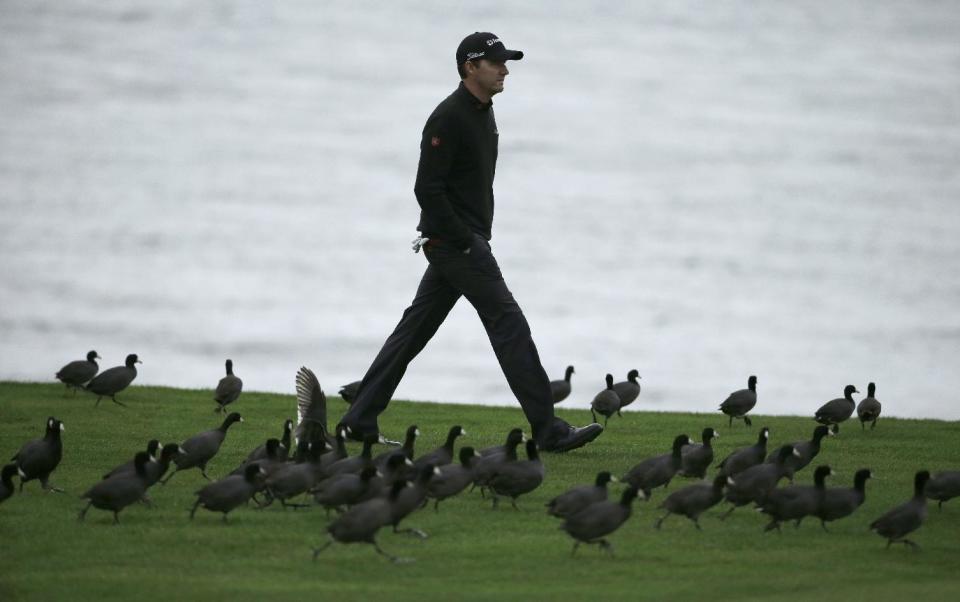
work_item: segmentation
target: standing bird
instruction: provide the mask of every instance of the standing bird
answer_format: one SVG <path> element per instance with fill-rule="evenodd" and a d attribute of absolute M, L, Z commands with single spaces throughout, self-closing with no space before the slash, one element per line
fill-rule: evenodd
<path fill-rule="evenodd" d="M 10 459 L 16 463 L 18 473 L 21 478 L 19 490 L 22 491 L 24 484 L 34 479 L 39 479 L 43 489 L 48 491 L 63 492 L 63 490 L 49 485 L 49 477 L 61 461 L 63 449 L 61 437 L 61 432 L 65 430 L 64 425 L 54 417 L 48 417 L 44 438 L 32 440 L 24 444 L 18 452 Z"/>
<path fill-rule="evenodd" d="M 2 471 L 0 474 L 0 503 L 12 496 L 15 491 L 13 480 L 13 476 L 17 474 L 17 465 L 13 463 L 3 466 Z"/>
<path fill-rule="evenodd" d="M 339 389 L 338 393 L 343 400 L 348 404 L 352 404 L 358 394 L 361 382 L 362 381 L 354 381 L 343 386 Z"/>
<path fill-rule="evenodd" d="M 439 468 L 432 464 L 428 464 L 420 468 L 416 480 L 408 483 L 408 487 L 403 489 L 391 505 L 391 517 L 390 524 L 392 524 L 394 533 L 408 533 L 424 540 L 428 537 L 426 533 L 420 529 L 415 528 L 399 529 L 400 522 L 416 510 L 426 505 L 427 501 L 429 483 L 435 476 L 440 474 Z"/>
<path fill-rule="evenodd" d="M 670 494 L 659 507 L 668 511 L 665 515 L 659 518 L 655 524 L 655 528 L 660 529 L 664 520 L 672 514 L 682 514 L 693 521 L 698 530 L 702 530 L 698 520 L 701 514 L 718 503 L 723 499 L 723 491 L 728 481 L 726 475 L 720 474 L 711 482 L 701 482 L 683 488 Z"/>
<path fill-rule="evenodd" d="M 604 429 L 610 416 L 619 411 L 620 405 L 620 399 L 614 389 L 613 376 L 608 373 L 605 378 L 606 380 L 606 388 L 597 394 L 591 403 L 591 411 L 595 424 L 597 420 L 596 414 L 599 413 L 605 417 Z"/>
<path fill-rule="evenodd" d="M 876 424 L 881 412 L 881 403 L 875 397 L 876 383 L 869 382 L 867 396 L 861 400 L 857 407 L 857 412 L 863 431 L 867 422 L 871 422 L 871 430 L 875 428 Z"/>
<path fill-rule="evenodd" d="M 775 529 L 779 532 L 781 523 L 790 520 L 794 520 L 797 529 L 805 516 L 815 515 L 822 505 L 826 493 L 825 478 L 833 474 L 829 466 L 823 465 L 817 467 L 814 473 L 814 486 L 808 486 L 794 485 L 772 490 L 759 505 L 759 510 L 771 517 L 771 522 L 765 527 L 764 532 Z"/>
<path fill-rule="evenodd" d="M 865 485 L 867 480 L 873 476 L 869 469 L 860 469 L 855 474 L 853 488 L 830 488 L 826 490 L 823 500 L 816 514 L 820 520 L 822 529 L 827 532 L 826 523 L 835 520 L 848 516 L 861 506 L 865 500 Z"/>
<path fill-rule="evenodd" d="M 936 474 L 926 483 L 925 494 L 928 499 L 937 500 L 939 509 L 942 510 L 942 504 L 952 498 L 960 496 L 960 471 L 945 471 Z"/>
<path fill-rule="evenodd" d="M 795 473 L 801 470 L 809 464 L 820 452 L 822 440 L 826 437 L 835 435 L 829 427 L 821 425 L 815 428 L 810 441 L 803 441 L 793 442 L 789 444 L 795 448 L 797 454 L 788 458 L 786 464 L 789 470 L 787 474 L 788 479 L 792 482 Z M 775 451 L 766 458 L 766 463 L 775 463 L 777 460 L 777 452 Z"/>
<path fill-rule="evenodd" d="M 535 440 L 531 439 L 526 442 L 527 460 L 523 461 L 517 460 L 507 461 L 497 466 L 489 481 L 489 486 L 493 494 L 493 508 L 497 509 L 499 500 L 498 495 L 509 496 L 513 507 L 517 509 L 516 501 L 518 497 L 534 490 L 541 485 L 545 477 L 545 468 L 539 457 L 537 444 Z"/>
<path fill-rule="evenodd" d="M 719 437 L 719 433 L 715 429 L 707 427 L 702 432 L 702 444 L 694 444 L 688 445 L 681 448 L 682 464 L 680 475 L 688 477 L 705 478 L 707 469 L 709 468 L 714 458 L 714 451 L 712 447 L 712 439 Z"/>
<path fill-rule="evenodd" d="M 227 359 L 225 363 L 226 375 L 220 379 L 215 391 L 214 399 L 218 405 L 214 412 L 221 413 L 226 413 L 226 406 L 236 401 L 239 397 L 242 391 L 243 383 L 241 379 L 233 374 L 233 363 L 231 359 Z"/>
<path fill-rule="evenodd" d="M 768 427 L 763 427 L 759 433 L 757 443 L 752 446 L 738 449 L 728 455 L 718 466 L 721 470 L 721 474 L 728 476 L 735 475 L 753 466 L 764 462 L 767 452 L 767 445 L 770 431 Z"/>
<path fill-rule="evenodd" d="M 887 539 L 887 549 L 893 543 L 902 543 L 917 550 L 921 549 L 919 545 L 905 537 L 921 526 L 927 517 L 927 508 L 924 490 L 930 476 L 929 471 L 923 470 L 915 473 L 914 484 L 914 496 L 908 501 L 892 509 L 870 524 L 869 529 Z"/>
<path fill-rule="evenodd" d="M 637 398 L 642 388 L 637 380 L 639 377 L 639 372 L 635 369 L 631 369 L 627 375 L 627 381 L 619 382 L 614 385 L 614 390 L 617 394 L 619 399 L 619 407 L 617 411 L 617 415 L 622 417 L 620 410 L 629 405 Z"/>
<path fill-rule="evenodd" d="M 756 386 L 757 382 L 757 378 L 754 374 L 748 377 L 748 388 L 735 391 L 728 396 L 721 404 L 719 408 L 721 412 L 729 416 L 729 420 L 728 427 L 732 427 L 732 421 L 734 418 L 743 419 L 747 427 L 752 425 L 752 421 L 746 414 L 755 407 L 757 400 Z"/>
<path fill-rule="evenodd" d="M 571 375 L 575 373 L 574 366 L 571 365 L 566 368 L 564 379 L 558 380 L 550 381 L 553 403 L 556 404 L 561 402 L 569 396 L 572 390 L 571 381 Z"/>
<path fill-rule="evenodd" d="M 412 462 L 414 456 L 416 439 L 421 435 L 417 425 L 410 425 L 406 431 L 404 443 L 400 449 L 392 448 L 374 457 L 374 464 L 381 469 L 386 466 L 388 460 L 395 455 L 401 455 Z"/>
<path fill-rule="evenodd" d="M 505 444 L 500 446 L 492 446 L 481 450 L 479 454 L 480 460 L 474 464 L 474 485 L 481 488 L 481 494 L 488 487 L 490 479 L 498 466 L 509 459 L 516 460 L 516 449 L 519 444 L 526 440 L 523 431 L 517 427 L 508 432 Z"/>
<path fill-rule="evenodd" d="M 597 473 L 594 485 L 585 485 L 575 486 L 549 501 L 546 505 L 548 514 L 561 518 L 565 518 L 578 512 L 593 503 L 604 501 L 608 500 L 608 483 L 617 481 L 616 477 L 612 476 L 607 470 Z"/>
<path fill-rule="evenodd" d="M 218 481 L 209 484 L 195 492 L 197 499 L 189 515 L 192 521 L 198 507 L 202 506 L 207 510 L 223 513 L 223 522 L 227 523 L 227 514 L 234 509 L 248 502 L 259 487 L 263 471 L 256 462 L 247 466 L 242 475 L 230 475 Z"/>
<path fill-rule="evenodd" d="M 86 383 L 93 379 L 99 369 L 96 359 L 102 359 L 95 350 L 90 350 L 86 356 L 86 360 L 77 360 L 69 363 L 62 367 L 54 376 L 66 385 L 67 390 L 73 389 L 74 393 Z"/>
<path fill-rule="evenodd" d="M 368 543 L 374 546 L 378 553 L 388 558 L 396 564 L 405 560 L 391 555 L 381 549 L 376 540 L 376 535 L 379 529 L 391 521 L 391 508 L 402 490 L 407 486 L 407 482 L 402 480 L 394 483 L 387 497 L 378 497 L 352 507 L 329 525 L 327 529 L 330 539 L 326 544 L 313 550 L 313 556 L 314 562 L 319 554 L 335 542 L 346 543 Z"/>
<path fill-rule="evenodd" d="M 444 444 L 436 449 L 414 460 L 414 465 L 418 472 L 425 466 L 429 464 L 439 466 L 451 463 L 454 458 L 453 452 L 456 439 L 461 436 L 465 436 L 467 433 L 461 426 L 457 425 L 450 428 Z"/>
<path fill-rule="evenodd" d="M 157 462 L 147 452 L 141 451 L 136 454 L 134 461 L 134 472 L 123 471 L 98 482 L 82 495 L 81 499 L 88 499 L 88 504 L 79 514 L 78 520 L 83 521 L 91 505 L 99 509 L 112 511 L 114 515 L 114 523 L 119 524 L 118 514 L 122 509 L 140 500 L 144 497 L 147 487 L 147 478 L 146 468 L 148 464 Z"/>
<path fill-rule="evenodd" d="M 474 465 L 479 456 L 472 447 L 467 446 L 460 448 L 459 457 L 460 463 L 451 463 L 438 467 L 440 474 L 433 477 L 428 484 L 428 495 L 435 500 L 434 505 L 435 512 L 438 512 L 438 507 L 440 502 L 458 494 L 474 481 Z"/>
<path fill-rule="evenodd" d="M 666 487 L 682 466 L 682 447 L 693 443 L 685 433 L 675 436 L 672 447 L 672 452 L 648 458 L 633 466 L 621 479 L 633 487 L 643 490 L 647 496 L 651 489 L 662 486 Z"/>
<path fill-rule="evenodd" d="M 184 441 L 180 447 L 185 451 L 173 459 L 177 468 L 160 483 L 164 485 L 176 474 L 180 471 L 196 467 L 200 468 L 202 476 L 209 481 L 210 477 L 206 473 L 206 467 L 209 461 L 216 455 L 225 439 L 228 430 L 235 422 L 243 422 L 241 415 L 232 411 L 218 428 L 200 433 Z"/>
<path fill-rule="evenodd" d="M 815 414 L 815 420 L 820 423 L 826 425 L 836 425 L 849 419 L 855 410 L 856 404 L 852 397 L 853 393 L 860 393 L 854 385 L 847 385 L 844 389 L 844 397 L 831 400 L 820 407 Z"/>
<path fill-rule="evenodd" d="M 347 506 L 355 504 L 375 486 L 372 480 L 380 474 L 376 468 L 371 466 L 364 469 L 359 475 L 352 473 L 341 474 L 325 480 L 312 490 L 315 502 L 324 507 L 328 515 L 331 509 L 339 510 L 342 506 Z"/>
<path fill-rule="evenodd" d="M 623 493 L 619 502 L 609 501 L 597 502 L 566 518 L 561 526 L 575 541 L 571 556 L 574 555 L 580 543 L 591 544 L 598 544 L 601 549 L 613 555 L 613 547 L 604 537 L 617 530 L 630 517 L 632 512 L 631 506 L 635 498 L 646 499 L 644 493 L 633 487 L 628 487 Z"/>
<path fill-rule="evenodd" d="M 797 455 L 796 449 L 789 445 L 783 445 L 777 453 L 777 462 L 773 464 L 764 463 L 753 466 L 737 474 L 735 478 L 729 478 L 724 493 L 725 499 L 732 504 L 731 508 L 722 516 L 721 520 L 725 519 L 738 507 L 751 503 L 761 504 L 772 490 L 776 487 L 777 483 L 789 473 L 787 459 L 792 455 Z"/>
<path fill-rule="evenodd" d="M 126 358 L 124 366 L 117 366 L 104 371 L 91 380 L 85 387 L 86 390 L 98 396 L 94 406 L 98 406 L 103 396 L 110 397 L 113 402 L 121 406 L 127 407 L 116 399 L 116 394 L 128 387 L 137 376 L 136 364 L 143 364 L 138 358 L 137 354 L 129 354 Z"/>

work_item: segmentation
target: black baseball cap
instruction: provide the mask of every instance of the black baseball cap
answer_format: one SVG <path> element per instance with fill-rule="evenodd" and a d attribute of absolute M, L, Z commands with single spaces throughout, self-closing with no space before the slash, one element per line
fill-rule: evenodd
<path fill-rule="evenodd" d="M 486 32 L 476 32 L 464 38 L 459 45 L 456 52 L 456 61 L 458 66 L 469 60 L 485 59 L 494 61 L 521 60 L 525 54 L 521 51 L 506 49 L 499 37 L 492 33 Z"/>

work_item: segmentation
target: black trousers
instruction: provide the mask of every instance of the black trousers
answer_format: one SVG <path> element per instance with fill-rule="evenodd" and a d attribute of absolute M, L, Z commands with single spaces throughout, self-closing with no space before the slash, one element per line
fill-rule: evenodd
<path fill-rule="evenodd" d="M 542 365 L 527 322 L 520 307 L 507 287 L 488 241 L 476 234 L 469 254 L 440 243 L 430 244 L 424 251 L 429 264 L 420 282 L 415 298 L 363 377 L 355 400 L 340 422 L 361 433 L 379 432 L 377 418 L 387 407 L 410 362 L 414 359 L 436 332 L 460 297 L 464 295 L 477 311 L 511 390 L 520 403 L 532 430 L 532 436 L 542 444 L 553 436 L 562 434 L 567 427 L 565 422 L 555 418 L 549 380 Z"/>

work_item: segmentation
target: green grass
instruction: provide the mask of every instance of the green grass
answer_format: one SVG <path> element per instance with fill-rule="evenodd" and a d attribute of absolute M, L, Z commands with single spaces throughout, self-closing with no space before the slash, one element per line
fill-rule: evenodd
<path fill-rule="evenodd" d="M 313 563 L 310 548 L 327 540 L 322 510 L 238 509 L 225 526 L 216 514 L 200 510 L 194 522 L 187 521 L 195 490 L 205 483 L 197 470 L 178 475 L 166 486 L 150 490 L 156 508 L 130 507 L 121 514 L 121 525 L 113 527 L 111 513 L 91 509 L 84 524 L 75 519 L 83 504 L 77 497 L 107 469 L 129 458 L 152 438 L 175 442 L 219 424 L 209 392 L 135 386 L 121 396 L 129 409 L 105 401 L 96 409 L 90 396 L 65 397 L 59 384 L 0 383 L 0 453 L 9 459 L 24 442 L 41 435 L 49 414 L 64 421 L 64 459 L 51 480 L 68 494 L 44 494 L 35 480 L 0 506 L 0 599 L 183 599 L 226 600 L 297 599 L 496 600 L 616 600 L 702 598 L 713 600 L 886 600 L 920 595 L 930 599 L 950 599 L 959 591 L 960 501 L 949 503 L 941 513 L 932 505 L 929 520 L 914 536 L 924 549 L 917 553 L 900 546 L 885 551 L 883 540 L 866 529 L 871 520 L 911 495 L 913 473 L 922 467 L 934 471 L 960 466 L 957 422 L 881 419 L 876 430 L 864 432 L 848 422 L 839 437 L 828 439 L 815 463 L 829 463 L 838 473 L 828 484 L 849 486 L 856 468 L 871 467 L 877 477 L 867 485 L 867 501 L 857 513 L 823 533 L 814 519 L 780 534 L 761 532 L 766 518 L 743 507 L 721 524 L 719 505 L 702 518 L 703 533 L 683 517 L 671 517 L 659 533 L 652 526 L 665 493 L 658 489 L 650 502 L 636 502 L 632 519 L 611 537 L 616 556 L 608 557 L 594 547 L 581 547 L 574 559 L 569 555 L 573 543 L 543 511 L 545 501 L 572 485 L 591 481 L 598 470 L 608 469 L 619 475 L 642 458 L 667 451 L 674 436 L 682 431 L 697 436 L 704 426 L 718 427 L 717 456 L 754 442 L 759 426 L 771 427 L 771 444 L 808 438 L 815 424 L 809 418 L 756 416 L 751 430 L 738 423 L 730 430 L 720 415 L 633 412 L 614 420 L 596 443 L 567 455 L 546 455 L 547 480 L 540 489 L 521 499 L 519 512 L 504 504 L 497 512 L 475 492 L 443 503 L 439 515 L 427 508 L 406 520 L 431 534 L 425 541 L 383 531 L 378 541 L 391 553 L 416 559 L 416 563 L 393 566 L 367 545 L 333 545 Z M 482 446 L 499 443 L 511 426 L 526 426 L 519 409 L 398 402 L 381 418 L 383 431 L 400 436 L 409 423 L 419 424 L 419 451 L 439 446 L 451 424 L 462 424 L 470 435 L 461 443 Z M 294 395 L 245 393 L 235 405 L 246 421 L 232 428 L 220 452 L 208 468 L 212 477 L 225 474 L 266 437 L 279 436 L 283 420 L 294 415 Z M 576 424 L 588 421 L 588 412 L 559 409 L 560 414 Z M 344 407 L 340 399 L 330 398 L 332 421 Z M 798 482 L 810 482 L 812 469 L 799 473 Z M 675 479 L 671 491 L 687 483 Z"/>

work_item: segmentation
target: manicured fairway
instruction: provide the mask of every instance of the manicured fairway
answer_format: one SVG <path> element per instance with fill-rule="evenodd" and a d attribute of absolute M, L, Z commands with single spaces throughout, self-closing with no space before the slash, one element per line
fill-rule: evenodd
<path fill-rule="evenodd" d="M 808 438 L 816 423 L 809 417 L 755 417 L 752 430 L 739 423 L 730 429 L 721 415 L 632 412 L 611 420 L 608 430 L 592 446 L 564 455 L 544 455 L 548 478 L 540 489 L 520 500 L 518 512 L 505 503 L 495 512 L 477 491 L 441 504 L 439 515 L 426 508 L 406 521 L 431 535 L 424 541 L 383 531 L 379 539 L 385 550 L 417 561 L 394 566 L 365 545 L 333 545 L 313 563 L 310 548 L 326 541 L 324 511 L 239 508 L 225 525 L 212 513 L 199 511 L 194 522 L 187 519 L 194 491 L 205 483 L 197 470 L 179 474 L 166 486 L 150 490 L 156 507 L 131 506 L 114 527 L 110 513 L 91 509 L 84 524 L 75 519 L 83 504 L 77 497 L 107 469 L 130 458 L 152 438 L 177 442 L 220 423 L 211 392 L 134 386 L 121 396 L 128 409 L 105 401 L 96 409 L 89 394 L 66 398 L 60 385 L 0 383 L 0 451 L 5 462 L 26 440 L 42 436 L 45 419 L 52 414 L 64 422 L 64 459 L 50 481 L 67 490 L 67 494 L 44 493 L 34 481 L 0 506 L 0 600 L 183 600 L 373 600 L 625 600 L 648 599 L 755 600 L 854 600 L 953 599 L 960 588 L 960 499 L 947 504 L 941 512 L 932 504 L 928 521 L 912 538 L 924 548 L 918 553 L 900 546 L 885 550 L 885 541 L 866 530 L 870 521 L 911 495 L 915 470 L 960 469 L 960 423 L 882 418 L 874 431 L 861 432 L 858 422 L 845 423 L 839 437 L 827 439 L 814 465 L 828 462 L 838 473 L 827 484 L 849 486 L 857 468 L 870 467 L 877 478 L 867 483 L 867 501 L 857 513 L 823 532 L 816 520 L 807 520 L 798 530 L 786 525 L 782 534 L 761 532 L 766 519 L 749 508 L 740 508 L 725 522 L 718 521 L 723 504 L 702 517 L 703 533 L 683 517 L 671 517 L 658 532 L 652 527 L 666 493 L 656 489 L 650 502 L 636 502 L 632 519 L 612 537 L 614 558 L 583 545 L 571 559 L 572 541 L 544 511 L 545 502 L 571 485 L 592 481 L 596 472 L 607 468 L 619 476 L 643 457 L 667 452 L 674 435 L 685 432 L 696 438 L 705 426 L 717 427 L 722 436 L 713 443 L 718 457 L 755 441 L 758 427 L 771 427 L 771 445 Z M 420 426 L 419 453 L 440 445 L 450 425 L 461 424 L 469 434 L 457 443 L 479 447 L 499 443 L 510 427 L 526 425 L 519 409 L 395 402 L 381 421 L 384 431 L 399 438 L 409 423 Z M 294 418 L 294 396 L 245 392 L 233 407 L 246 421 L 231 428 L 219 456 L 207 467 L 211 477 L 223 476 L 264 439 L 279 436 L 284 418 Z M 576 423 L 588 422 L 589 412 L 562 410 L 561 415 Z M 341 399 L 329 399 L 333 422 L 344 406 Z M 797 482 L 812 482 L 811 466 L 798 474 Z M 691 481 L 676 478 L 667 493 Z"/>

